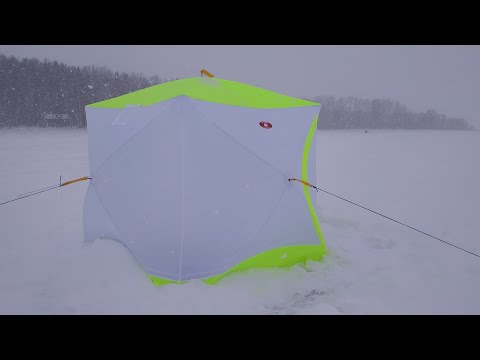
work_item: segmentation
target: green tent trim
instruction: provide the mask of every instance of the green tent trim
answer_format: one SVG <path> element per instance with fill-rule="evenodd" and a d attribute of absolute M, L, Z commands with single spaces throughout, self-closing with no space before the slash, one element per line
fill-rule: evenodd
<path fill-rule="evenodd" d="M 255 108 L 281 108 L 311 106 L 318 106 L 318 103 L 292 97 L 254 86 L 234 81 L 217 78 L 208 78 L 198 77 L 196 78 L 189 78 L 163 83 L 107 100 L 91 104 L 86 107 L 95 108 L 123 108 L 136 105 L 147 106 L 182 95 L 198 100 L 237 106 Z"/>

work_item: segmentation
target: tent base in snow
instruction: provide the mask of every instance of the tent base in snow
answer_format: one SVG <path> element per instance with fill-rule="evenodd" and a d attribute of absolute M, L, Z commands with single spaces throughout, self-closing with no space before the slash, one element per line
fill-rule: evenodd
<path fill-rule="evenodd" d="M 232 272 L 261 267 L 284 267 L 319 260 L 326 254 L 326 248 L 312 199 L 312 189 L 300 182 L 289 181 L 292 177 L 315 184 L 315 135 L 320 104 L 287 96 L 249 85 L 221 79 L 198 77 L 168 82 L 115 98 L 86 106 L 91 181 L 84 201 L 84 232 L 86 242 L 101 238 L 115 239 L 125 245 L 155 284 L 180 283 L 193 279 L 202 279 L 211 285 Z"/>

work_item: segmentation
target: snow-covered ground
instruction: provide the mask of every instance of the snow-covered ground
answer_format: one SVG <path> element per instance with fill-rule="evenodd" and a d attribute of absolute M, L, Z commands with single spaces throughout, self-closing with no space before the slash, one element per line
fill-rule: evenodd
<path fill-rule="evenodd" d="M 307 271 L 300 268 L 289 270 L 255 270 L 231 275 L 212 287 L 196 280 L 183 285 L 154 286 L 122 245 L 111 240 L 98 240 L 92 244 L 83 244 L 82 219 L 83 198 L 88 185 L 84 182 L 0 206 L 0 314 L 39 314 L 137 314 L 480 314 L 480 259 L 325 194 L 318 193 L 318 213 L 330 253 L 323 262 L 310 264 Z M 318 186 L 480 254 L 480 132 L 445 131 L 329 131 L 318 132 Z M 87 134 L 85 130 L 36 129 L 0 130 L 0 203 L 31 190 L 57 183 L 59 174 L 66 180 L 88 175 Z"/>

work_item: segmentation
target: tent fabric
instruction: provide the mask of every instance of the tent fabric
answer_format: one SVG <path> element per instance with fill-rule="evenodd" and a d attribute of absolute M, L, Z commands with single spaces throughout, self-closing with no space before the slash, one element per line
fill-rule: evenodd
<path fill-rule="evenodd" d="M 254 86 L 234 81 L 217 78 L 190 78 L 173 81 L 160 84 L 111 99 L 88 105 L 86 107 L 99 108 L 124 108 L 129 105 L 134 104 L 145 106 L 150 105 L 173 98 L 180 95 L 188 96 L 193 99 L 238 106 L 257 108 L 282 108 L 308 106 L 318 106 L 318 104 L 313 102 L 284 95 L 279 93 Z"/>
<path fill-rule="evenodd" d="M 308 187 L 287 180 L 294 176 L 315 184 L 315 132 L 320 105 L 251 86 L 222 79 L 192 78 L 162 84 L 98 103 L 86 106 L 91 180 L 84 203 L 84 230 L 86 242 L 100 238 L 110 238 L 121 242 L 127 247 L 156 285 L 200 278 L 209 283 L 214 283 L 229 273 L 255 267 L 289 266 L 309 260 L 320 260 L 327 251 Z M 263 127 L 260 122 L 268 122 L 272 127 Z"/>

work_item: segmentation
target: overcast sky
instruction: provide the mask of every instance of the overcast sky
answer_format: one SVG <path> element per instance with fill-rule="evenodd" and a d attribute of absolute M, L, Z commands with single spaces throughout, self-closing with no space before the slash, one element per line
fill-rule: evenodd
<path fill-rule="evenodd" d="M 204 68 L 221 78 L 244 82 L 284 93 L 291 96 L 312 98 L 324 94 L 370 98 L 388 97 L 403 103 L 413 110 L 422 111 L 432 108 L 448 116 L 461 117 L 480 128 L 480 46 L 383 46 L 263 45 L 84 45 L 0 45 L 0 53 L 22 57 L 32 57 L 53 59 L 72 65 L 105 65 L 113 70 L 142 73 L 148 75 L 157 74 L 163 77 L 190 77 L 199 76 L 199 71 Z"/>

